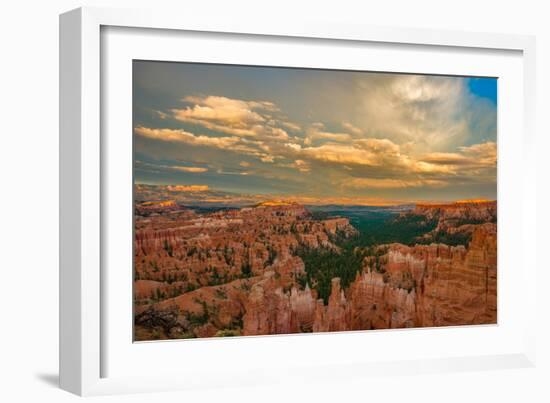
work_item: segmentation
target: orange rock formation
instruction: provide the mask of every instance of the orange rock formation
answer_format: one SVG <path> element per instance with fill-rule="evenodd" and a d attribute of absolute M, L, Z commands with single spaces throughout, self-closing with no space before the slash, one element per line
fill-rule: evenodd
<path fill-rule="evenodd" d="M 305 274 L 304 262 L 293 253 L 299 245 L 337 250 L 334 240 L 337 235 L 348 237 L 356 233 L 346 218 L 312 219 L 306 209 L 299 205 L 278 203 L 242 209 L 199 215 L 187 210 L 164 215 L 136 218 L 135 251 L 135 302 L 137 339 L 277 334 L 496 323 L 497 227 L 492 221 L 496 214 L 496 204 L 492 202 L 429 206 L 417 206 L 414 213 L 438 218 L 441 225 L 453 228 L 453 220 L 467 218 L 486 222 L 482 224 L 470 224 L 472 237 L 467 247 L 438 244 L 408 246 L 396 243 L 387 245 L 384 253 L 380 258 L 381 266 L 375 268 L 369 259 L 365 258 L 363 267 L 349 287 L 343 289 L 339 278 L 333 278 L 330 296 L 326 305 L 311 286 L 299 281 Z M 161 329 L 160 334 L 153 334 L 153 329 Z"/>

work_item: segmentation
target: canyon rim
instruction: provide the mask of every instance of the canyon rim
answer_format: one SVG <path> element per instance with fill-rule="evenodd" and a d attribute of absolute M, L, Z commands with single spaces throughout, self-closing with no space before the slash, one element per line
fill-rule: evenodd
<path fill-rule="evenodd" d="M 135 341 L 488 324 L 497 324 L 497 78 L 488 78 L 185 63 L 133 61 L 134 218 L 133 296 Z"/>

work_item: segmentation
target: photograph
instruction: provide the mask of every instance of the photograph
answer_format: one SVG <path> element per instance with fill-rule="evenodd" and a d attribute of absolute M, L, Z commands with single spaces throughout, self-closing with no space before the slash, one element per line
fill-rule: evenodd
<path fill-rule="evenodd" d="M 3 2 L 2 38 L 3 154 L 2 240 L 3 298 L 0 402 L 74 403 L 89 399 L 93 403 L 269 403 L 402 402 L 407 403 L 550 402 L 549 246 L 550 242 L 550 118 L 550 96 L 550 27 L 546 2 L 461 2 L 445 8 L 436 0 L 376 2 L 280 0 L 271 4 L 249 1 L 113 0 L 49 1 Z"/>
<path fill-rule="evenodd" d="M 428 75 L 408 73 L 132 60 L 133 162 L 133 280 L 133 328 L 134 342 L 183 339 L 497 324 L 497 77 Z"/>

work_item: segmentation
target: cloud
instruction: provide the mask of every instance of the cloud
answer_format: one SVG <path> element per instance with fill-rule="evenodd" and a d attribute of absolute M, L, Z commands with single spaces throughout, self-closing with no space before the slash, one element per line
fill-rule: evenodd
<path fill-rule="evenodd" d="M 345 87 L 346 80 L 338 81 L 342 92 L 330 92 L 330 97 L 312 97 L 300 111 L 300 102 L 290 102 L 289 111 L 283 111 L 272 101 L 239 99 L 213 95 L 189 96 L 180 99 L 184 104 L 158 113 L 157 121 L 170 128 L 135 127 L 136 136 L 173 144 L 168 145 L 156 144 L 150 148 L 156 160 L 167 160 L 163 153 L 172 155 L 172 160 L 178 161 L 178 152 L 196 152 L 202 161 L 217 161 L 214 166 L 209 165 L 212 172 L 228 175 L 224 180 L 235 183 L 240 175 L 250 175 L 246 180 L 255 186 L 274 186 L 275 179 L 285 182 L 284 186 L 307 189 L 312 192 L 324 192 L 332 186 L 343 191 L 358 194 L 364 189 L 435 189 L 472 184 L 493 186 L 496 180 L 496 110 L 468 93 L 467 81 L 463 78 L 388 74 L 358 74 L 353 77 L 354 88 Z M 202 167 L 173 167 L 165 169 L 198 174 L 209 170 Z M 300 116 L 299 123 L 291 121 L 285 113 L 290 111 L 294 117 Z M 145 155 L 151 142 L 142 142 Z M 334 105 L 335 113 L 327 106 L 318 104 Z M 278 97 L 278 104 L 286 98 Z"/>
<path fill-rule="evenodd" d="M 496 165 L 497 161 L 497 147 L 496 143 L 492 142 L 485 142 L 487 143 L 477 144 L 467 147 L 463 146 L 458 149 L 466 155 L 472 158 L 476 158 L 479 163 L 490 165 Z"/>
<path fill-rule="evenodd" d="M 249 102 L 217 96 L 208 96 L 203 98 L 194 96 L 189 96 L 181 99 L 186 102 L 193 103 L 194 106 L 181 109 L 172 109 L 172 113 L 177 120 L 201 125 L 205 127 L 214 129 L 225 132 L 226 128 L 229 132 L 234 131 L 243 135 L 255 135 L 249 128 L 266 120 L 253 109 L 262 107 L 262 104 L 257 102 Z"/>
<path fill-rule="evenodd" d="M 321 122 L 311 123 L 302 136 L 290 137 L 282 127 L 300 132 L 301 126 L 288 121 L 280 112 L 278 106 L 268 101 L 241 100 L 218 96 L 187 96 L 182 101 L 192 104 L 186 108 L 170 110 L 175 119 L 231 135 L 218 137 L 192 134 L 185 130 L 163 129 L 163 134 L 148 132 L 148 136 L 195 145 L 203 145 L 237 152 L 256 157 L 264 163 L 272 163 L 278 159 L 320 161 L 337 165 L 358 165 L 429 174 L 450 174 L 461 164 L 468 164 L 468 156 L 481 151 L 461 149 L 457 152 L 437 151 L 437 148 L 449 148 L 448 144 L 455 142 L 464 144 L 463 138 L 468 134 L 468 114 L 462 113 L 465 90 L 463 81 L 455 78 L 406 75 L 382 75 L 377 79 L 370 79 L 357 85 L 368 95 L 357 107 L 360 111 L 365 109 L 368 124 L 353 124 L 346 120 L 339 123 L 345 131 L 331 131 Z M 425 155 L 421 159 L 417 154 Z"/>
<path fill-rule="evenodd" d="M 420 158 L 402 151 L 400 146 L 387 139 L 368 138 L 353 141 L 348 144 L 328 143 L 315 147 L 301 147 L 297 145 L 287 144 L 287 149 L 292 150 L 294 157 L 299 157 L 308 160 L 315 160 L 345 166 L 348 170 L 354 166 L 362 166 L 379 169 L 380 173 L 405 175 L 416 174 L 455 174 L 459 167 L 469 166 L 475 168 L 496 166 L 496 143 L 479 144 L 468 147 L 460 147 L 459 152 L 451 153 L 429 153 Z"/>
<path fill-rule="evenodd" d="M 286 140 L 290 139 L 288 133 L 284 130 L 280 128 L 276 127 L 270 127 L 268 128 L 263 128 L 263 130 L 257 132 L 257 135 L 262 135 L 262 134 L 268 137 L 271 137 L 280 140 Z"/>
<path fill-rule="evenodd" d="M 164 120 L 169 118 L 170 116 L 170 115 L 164 112 L 160 111 L 155 111 L 155 112 L 160 119 Z"/>
<path fill-rule="evenodd" d="M 167 185 L 166 189 L 173 192 L 204 192 L 209 191 L 209 186 L 207 185 Z"/>
<path fill-rule="evenodd" d="M 174 108 L 170 110 L 172 117 L 179 121 L 196 125 L 222 133 L 245 137 L 270 137 L 285 140 L 289 138 L 288 134 L 281 126 L 285 126 L 294 130 L 300 130 L 299 126 L 287 121 L 281 121 L 274 119 L 271 113 L 278 112 L 278 108 L 274 103 L 266 101 L 248 101 L 211 95 L 206 97 L 192 96 L 183 97 L 182 101 L 193 105 L 182 109 Z"/>
<path fill-rule="evenodd" d="M 447 185 L 447 182 L 442 180 L 428 179 L 394 179 L 386 178 L 382 179 L 374 178 L 354 178 L 342 184 L 345 187 L 349 187 L 357 189 L 371 188 L 380 189 L 392 189 L 418 187 L 442 187 Z"/>
<path fill-rule="evenodd" d="M 304 145 L 309 145 L 313 142 L 317 140 L 327 140 L 339 142 L 346 142 L 351 140 L 351 135 L 348 133 L 332 132 L 325 130 L 324 124 L 317 122 L 312 125 L 306 132 L 306 136 L 304 140 Z"/>
<path fill-rule="evenodd" d="M 451 153 L 438 152 L 432 153 L 426 155 L 421 159 L 424 161 L 432 164 L 451 165 L 461 165 L 466 164 L 470 162 L 470 158 L 462 154 L 456 153 Z"/>
<path fill-rule="evenodd" d="M 387 155 L 396 155 L 400 153 L 400 146 L 387 139 L 369 138 L 354 141 L 354 145 L 359 148 L 375 153 Z"/>
<path fill-rule="evenodd" d="M 281 122 L 280 120 L 280 124 L 290 130 L 296 132 L 298 132 L 302 130 L 301 126 L 295 123 L 294 123 L 287 121 L 282 120 Z"/>
<path fill-rule="evenodd" d="M 333 143 L 327 143 L 317 147 L 307 147 L 299 150 L 299 155 L 305 158 L 328 162 L 339 164 L 354 164 L 372 166 L 376 165 L 375 156 L 372 152 L 364 149 L 358 148 L 352 145 L 348 145 Z"/>
<path fill-rule="evenodd" d="M 135 128 L 135 132 L 139 135 L 145 137 L 157 140 L 172 142 L 178 142 L 187 144 L 223 148 L 227 148 L 239 143 L 240 139 L 237 137 L 213 137 L 202 135 L 198 135 L 179 129 L 156 129 L 139 126 Z"/>
<path fill-rule="evenodd" d="M 151 139 L 169 142 L 181 143 L 196 146 L 210 147 L 233 152 L 242 153 L 262 158 L 267 157 L 266 153 L 260 150 L 262 143 L 258 142 L 249 141 L 236 136 L 228 137 L 216 137 L 204 135 L 198 135 L 179 129 L 156 129 L 139 126 L 134 130 L 137 135 Z"/>
<path fill-rule="evenodd" d="M 260 160 L 265 163 L 273 163 L 274 161 L 274 157 L 270 155 L 265 155 L 260 157 Z"/>
<path fill-rule="evenodd" d="M 308 173 L 311 171 L 311 167 L 309 162 L 299 159 L 289 163 L 285 163 L 278 165 L 286 168 L 290 168 L 295 169 L 300 172 L 303 173 Z"/>
<path fill-rule="evenodd" d="M 348 189 L 398 189 L 426 187 L 431 188 L 440 188 L 450 184 L 479 183 L 492 183 L 496 166 L 496 143 L 490 142 L 458 147 L 452 152 L 434 152 L 415 155 L 407 142 L 402 146 L 386 138 L 350 138 L 347 142 L 327 141 L 316 146 L 283 141 L 274 138 L 261 140 L 244 138 L 236 136 L 226 137 L 218 137 L 194 134 L 183 130 L 173 129 L 155 129 L 136 127 L 136 134 L 158 140 L 213 148 L 258 158 L 261 162 L 275 165 L 282 168 L 290 168 L 302 174 L 314 173 L 314 166 L 320 167 L 320 173 L 330 165 L 332 170 L 331 178 L 322 178 Z M 235 175 L 254 175 L 268 178 L 271 173 L 264 170 L 256 170 L 252 172 L 244 172 L 220 169 L 218 174 Z M 171 169 L 193 173 L 207 172 L 207 168 L 197 167 L 171 167 Z M 244 168 L 249 167 L 251 163 L 244 161 L 234 163 Z M 314 126 L 317 133 L 323 133 L 320 123 Z M 423 98 L 429 95 L 416 95 Z"/>
<path fill-rule="evenodd" d="M 411 103 L 424 103 L 432 101 L 444 102 L 449 100 L 449 94 L 458 95 L 461 90 L 460 86 L 461 82 L 453 79 L 431 77 L 427 76 L 410 75 L 406 76 L 397 76 L 391 87 L 391 92 L 403 101 Z"/>
<path fill-rule="evenodd" d="M 463 146 L 458 148 L 458 152 L 450 153 L 442 152 L 430 153 L 421 157 L 421 161 L 436 165 L 445 165 L 450 167 L 454 170 L 460 169 L 465 170 L 469 169 L 490 168 L 496 168 L 497 160 L 497 147 L 495 142 L 487 142 L 468 146 Z"/>
<path fill-rule="evenodd" d="M 356 136 L 359 136 L 363 134 L 363 130 L 359 128 L 348 122 L 342 122 L 342 127 L 347 131 Z"/>
<path fill-rule="evenodd" d="M 172 166 L 169 168 L 179 171 L 194 173 L 203 173 L 208 171 L 208 168 L 202 167 L 194 167 L 176 166 Z"/>
<path fill-rule="evenodd" d="M 387 138 L 398 144 L 413 142 L 415 152 L 443 151 L 460 146 L 468 142 L 478 142 L 496 135 L 496 109 L 485 102 L 472 96 L 468 91 L 466 80 L 455 77 L 404 75 L 387 74 L 376 77 L 369 76 L 364 79 L 358 79 L 357 84 L 364 95 L 354 106 L 355 111 L 354 120 L 359 127 L 365 128 L 364 133 L 367 137 L 382 137 Z"/>
<path fill-rule="evenodd" d="M 411 157 L 401 152 L 400 146 L 387 139 L 383 139 L 368 138 L 353 141 L 348 144 L 334 143 L 326 143 L 316 147 L 307 147 L 303 148 L 295 145 L 286 145 L 294 151 L 296 155 L 306 159 L 311 159 L 335 164 L 346 165 L 348 170 L 350 165 L 354 165 L 370 167 L 380 167 L 387 171 L 397 170 L 401 171 L 420 172 L 442 172 L 447 170 L 445 168 L 418 161 Z"/>
<path fill-rule="evenodd" d="M 145 168 L 151 172 L 160 172 L 159 169 L 170 170 L 193 173 L 203 173 L 208 171 L 208 168 L 204 167 L 188 166 L 174 165 L 158 164 L 146 162 L 139 160 L 134 161 L 138 167 L 142 169 Z"/>
<path fill-rule="evenodd" d="M 249 175 L 249 172 L 243 171 L 224 171 L 223 169 L 219 169 L 216 171 L 218 174 L 225 175 L 240 175 L 244 176 Z"/>
<path fill-rule="evenodd" d="M 491 142 L 458 148 L 456 152 L 448 153 L 430 153 L 418 157 L 408 152 L 408 146 L 402 147 L 387 139 L 366 138 L 352 141 L 347 144 L 335 143 L 326 143 L 316 147 L 304 147 L 294 144 L 286 144 L 288 158 L 303 160 L 307 165 L 307 172 L 311 171 L 311 164 L 315 161 L 340 168 L 340 173 L 334 177 L 334 185 L 343 184 L 345 188 L 364 189 L 394 189 L 426 187 L 431 188 L 442 188 L 452 183 L 459 184 L 479 182 L 491 183 L 491 178 L 495 178 L 496 160 L 496 144 Z"/>
<path fill-rule="evenodd" d="M 303 160 L 296 160 L 293 165 L 293 166 L 301 172 L 305 173 L 310 171 L 311 169 L 309 163 Z"/>

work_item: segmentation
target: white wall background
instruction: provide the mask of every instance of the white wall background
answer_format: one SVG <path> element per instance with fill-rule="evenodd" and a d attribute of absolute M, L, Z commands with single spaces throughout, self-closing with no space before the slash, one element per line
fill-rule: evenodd
<path fill-rule="evenodd" d="M 0 63 L 1 140 L 0 151 L 0 285 L 0 400 L 7 402 L 31 401 L 54 402 L 76 401 L 76 397 L 57 389 L 58 323 L 58 73 L 58 14 L 81 5 L 95 5 L 117 7 L 150 7 L 185 6 L 188 13 L 209 13 L 230 17 L 234 13 L 244 13 L 254 18 L 314 17 L 379 25 L 458 29 L 479 31 L 533 34 L 537 36 L 538 93 L 537 98 L 538 119 L 539 207 L 539 312 L 538 365 L 536 369 L 492 371 L 488 372 L 368 378 L 333 384 L 304 384 L 301 388 L 269 387 L 94 398 L 99 401 L 133 402 L 212 401 L 266 402 L 295 401 L 421 401 L 425 402 L 512 401 L 534 402 L 550 401 L 548 385 L 550 378 L 550 317 L 548 264 L 541 262 L 548 239 L 549 213 L 542 209 L 550 205 L 547 185 L 550 172 L 547 153 L 550 130 L 547 117 L 550 106 L 548 99 L 550 63 L 550 28 L 545 1 L 526 0 L 507 3 L 501 0 L 480 1 L 464 0 L 457 1 L 403 0 L 381 1 L 270 1 L 211 0 L 190 2 L 162 0 L 74 1 L 12 0 L 1 5 L 0 39 L 2 59 Z"/>

